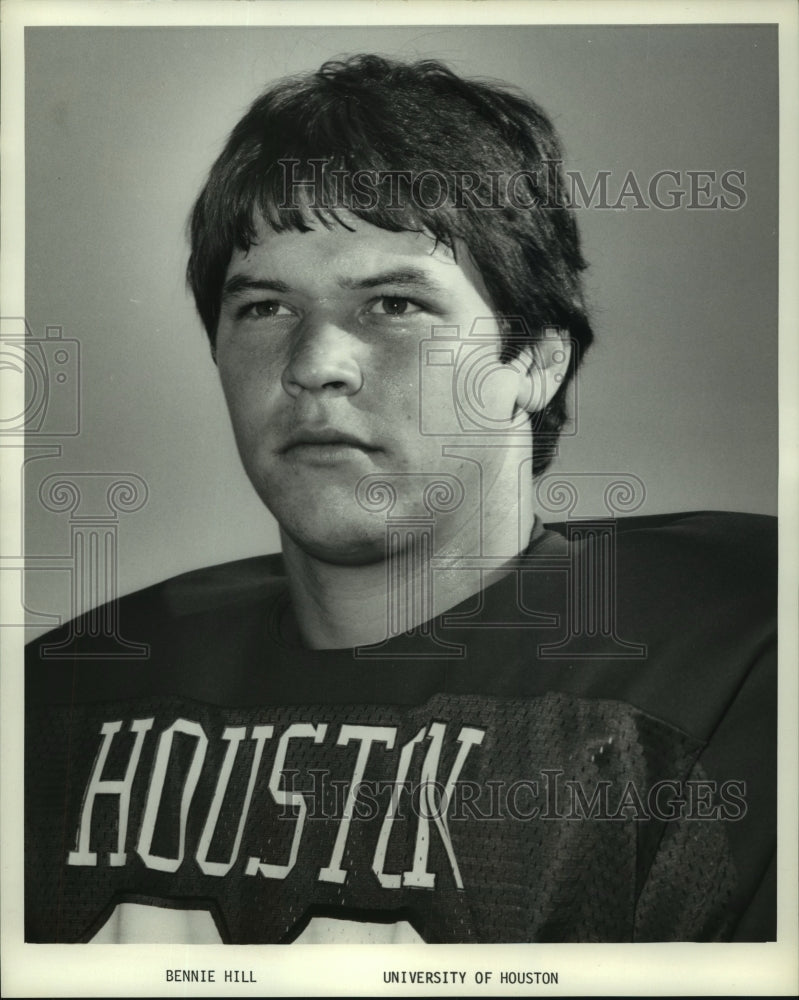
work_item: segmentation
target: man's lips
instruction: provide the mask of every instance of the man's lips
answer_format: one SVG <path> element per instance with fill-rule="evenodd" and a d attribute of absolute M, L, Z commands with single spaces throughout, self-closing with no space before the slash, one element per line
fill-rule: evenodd
<path fill-rule="evenodd" d="M 356 448 L 366 452 L 373 452 L 379 450 L 358 437 L 347 432 L 332 428 L 322 428 L 316 429 L 306 428 L 294 431 L 279 450 L 283 454 L 306 449 L 332 450 L 338 448 Z"/>

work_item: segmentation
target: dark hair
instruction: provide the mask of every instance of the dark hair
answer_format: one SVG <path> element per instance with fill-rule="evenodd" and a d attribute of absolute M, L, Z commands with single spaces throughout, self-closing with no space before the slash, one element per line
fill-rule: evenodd
<path fill-rule="evenodd" d="M 371 55 L 327 62 L 315 73 L 283 79 L 258 98 L 233 130 L 195 204 L 190 221 L 191 253 L 186 276 L 213 346 L 225 276 L 234 249 L 247 250 L 255 240 L 257 219 L 262 215 L 275 230 L 309 230 L 311 214 L 328 227 L 338 206 L 387 231 L 425 231 L 454 249 L 457 240 L 464 243 L 482 277 L 497 315 L 506 318 L 506 358 L 518 353 L 520 328 L 537 340 L 547 326 L 569 331 L 573 358 L 563 384 L 545 410 L 531 417 L 536 439 L 532 474 L 537 475 L 551 462 L 566 414 L 565 390 L 593 336 L 584 301 L 580 274 L 585 267 L 576 222 L 565 191 L 560 142 L 548 118 L 534 102 L 504 86 L 461 78 L 440 62 L 430 60 L 406 64 Z M 341 181 L 358 175 L 373 180 L 366 195 Z M 298 201 L 287 197 L 287 179 L 305 192 Z M 315 180 L 311 199 L 302 183 Z"/>

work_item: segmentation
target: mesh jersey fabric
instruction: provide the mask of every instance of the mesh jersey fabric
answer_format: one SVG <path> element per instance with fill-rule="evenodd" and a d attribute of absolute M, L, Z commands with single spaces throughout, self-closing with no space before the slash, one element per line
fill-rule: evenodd
<path fill-rule="evenodd" d="M 146 660 L 106 659 L 89 630 L 66 627 L 29 646 L 26 686 L 26 940 L 88 941 L 123 900 L 210 911 L 223 940 L 236 943 L 291 942 L 316 914 L 374 921 L 407 920 L 427 942 L 765 940 L 774 938 L 776 723 L 775 633 L 776 541 L 773 518 L 715 512 L 624 519 L 613 526 L 612 579 L 598 586 L 612 609 L 610 628 L 598 628 L 587 607 L 575 629 L 574 580 L 584 569 L 592 539 L 571 530 L 537 532 L 517 570 L 416 633 L 360 650 L 303 650 L 286 630 L 288 600 L 279 557 L 260 557 L 186 574 L 120 600 L 118 621 L 125 638 L 150 645 Z"/>

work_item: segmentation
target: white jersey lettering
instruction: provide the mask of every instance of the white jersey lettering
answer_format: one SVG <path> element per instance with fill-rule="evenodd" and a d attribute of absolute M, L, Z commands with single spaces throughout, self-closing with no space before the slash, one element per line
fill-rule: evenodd
<path fill-rule="evenodd" d="M 400 889 L 402 884 L 402 876 L 398 874 L 385 874 L 384 869 L 386 854 L 395 817 L 398 809 L 400 795 L 406 779 L 415 746 L 419 744 L 427 732 L 426 727 L 422 727 L 419 731 L 402 749 L 390 801 L 379 834 L 373 861 L 373 870 L 383 888 Z"/>
<path fill-rule="evenodd" d="M 329 865 L 319 870 L 318 880 L 343 884 L 348 872 L 340 867 L 351 823 L 358 787 L 362 781 L 371 747 L 374 742 L 384 743 L 389 750 L 393 749 L 396 733 L 396 727 L 375 727 L 356 725 L 342 725 L 337 742 L 340 747 L 355 739 L 361 741 L 342 816 Z"/>
<path fill-rule="evenodd" d="M 116 867 L 125 865 L 127 856 L 124 850 L 128 821 L 132 786 L 145 736 L 154 723 L 154 718 L 133 720 L 129 730 L 137 735 L 124 777 L 120 780 L 103 780 L 101 776 L 106 762 L 114 735 L 122 729 L 122 721 L 104 723 L 101 729 L 103 739 L 84 798 L 80 824 L 76 840 L 76 850 L 69 852 L 67 861 L 69 865 L 97 866 L 97 853 L 90 851 L 91 821 L 95 799 L 98 794 L 119 796 L 119 810 L 117 851 L 109 853 L 109 865 Z"/>
<path fill-rule="evenodd" d="M 233 847 L 228 862 L 216 862 L 207 860 L 208 851 L 216 828 L 224 797 L 228 787 L 239 745 L 246 733 L 246 727 L 227 727 L 223 733 L 223 739 L 229 742 L 207 819 L 199 843 L 196 855 L 198 865 L 205 875 L 224 876 L 232 867 L 238 855 L 246 820 L 248 815 L 256 778 L 263 752 L 265 740 L 273 735 L 273 725 L 253 727 L 252 737 L 256 742 L 251 770 Z"/>
<path fill-rule="evenodd" d="M 434 888 L 436 875 L 427 870 L 430 841 L 429 819 L 433 818 L 447 854 L 457 888 L 463 889 L 463 883 L 452 844 L 446 819 L 446 815 L 451 794 L 471 747 L 481 743 L 485 734 L 483 730 L 463 726 L 458 737 L 460 747 L 445 785 L 439 803 L 435 802 L 435 790 L 442 788 L 436 779 L 446 726 L 441 723 L 433 723 L 430 728 L 430 745 L 422 767 L 418 824 L 412 869 L 403 873 L 403 885 L 421 888 Z M 426 800 L 427 810 L 423 806 L 422 800 Z"/>
<path fill-rule="evenodd" d="M 137 852 L 148 868 L 173 873 L 177 871 L 183 862 L 188 811 L 199 779 L 207 748 L 208 741 L 202 726 L 198 723 L 183 719 L 179 719 L 162 733 L 158 744 L 137 847 Z M 174 858 L 153 854 L 151 850 L 155 826 L 161 800 L 175 733 L 181 733 L 196 739 L 194 754 L 182 790 L 179 815 L 179 839 L 178 856 Z"/>
<path fill-rule="evenodd" d="M 307 808 L 304 796 L 299 792 L 293 792 L 279 788 L 284 767 L 288 743 L 293 738 L 312 738 L 317 745 L 323 741 L 327 730 L 327 724 L 314 725 L 302 723 L 290 725 L 280 738 L 269 782 L 269 788 L 277 805 L 290 805 L 297 810 L 297 819 L 288 862 L 282 865 L 262 862 L 256 857 L 249 857 L 245 871 L 247 875 L 261 874 L 266 877 L 284 879 L 296 864 L 299 848 L 304 826 Z"/>

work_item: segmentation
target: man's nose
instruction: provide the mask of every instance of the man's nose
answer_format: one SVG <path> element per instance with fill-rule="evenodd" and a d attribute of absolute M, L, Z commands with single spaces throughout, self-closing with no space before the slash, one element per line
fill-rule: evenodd
<path fill-rule="evenodd" d="M 337 395 L 353 395 L 361 389 L 363 382 L 362 371 L 357 357 L 359 341 L 345 329 L 330 320 L 316 320 L 306 317 L 301 327 L 295 331 L 296 338 L 293 343 L 290 356 L 282 376 L 282 384 L 288 394 L 296 398 L 304 391 Z"/>

